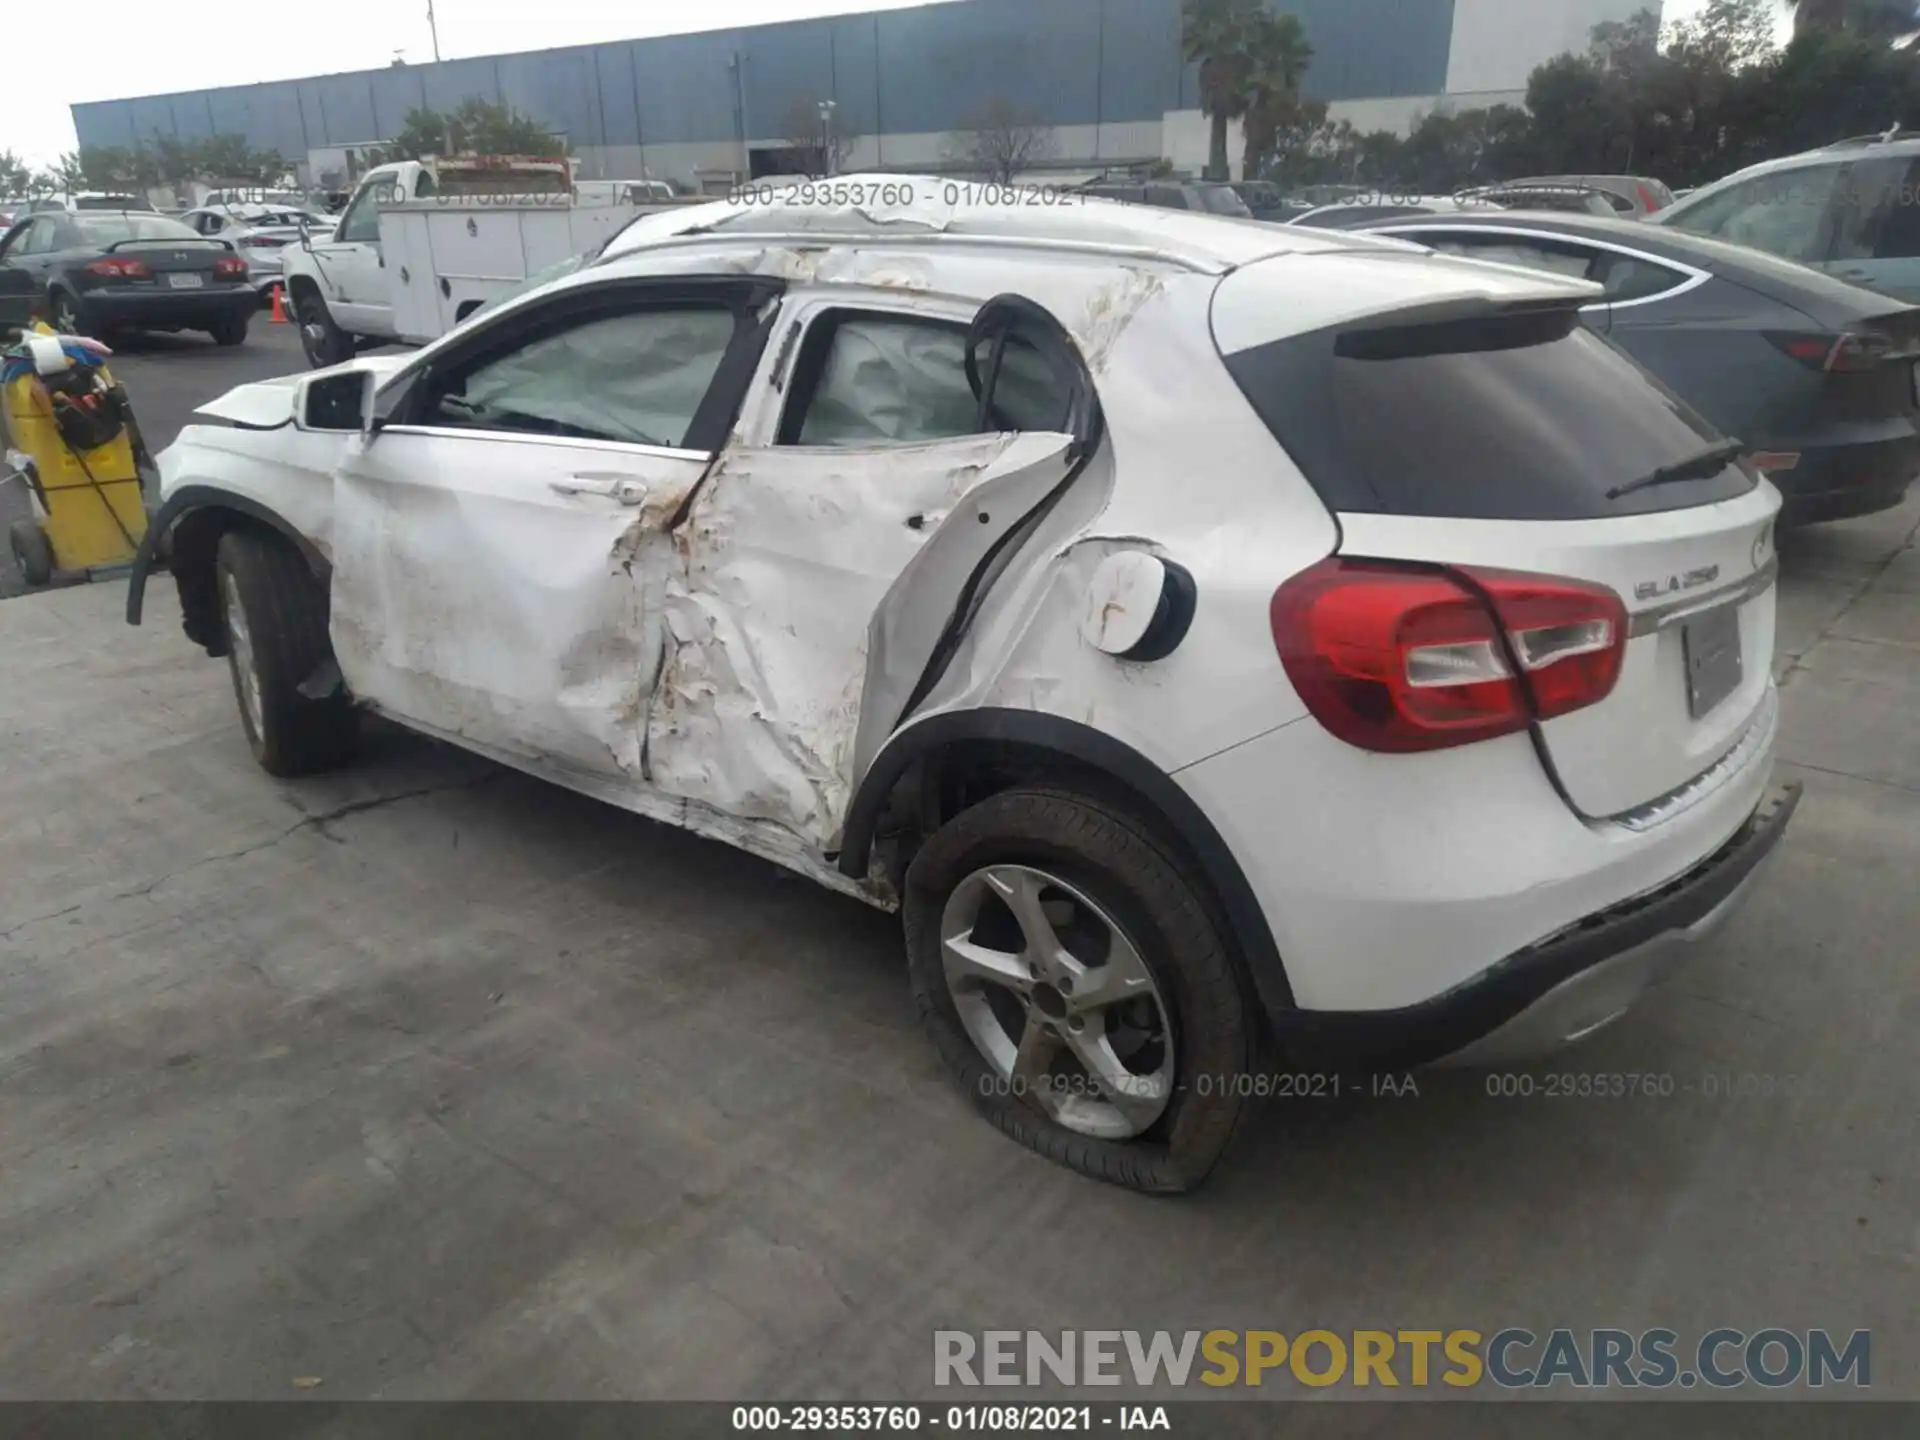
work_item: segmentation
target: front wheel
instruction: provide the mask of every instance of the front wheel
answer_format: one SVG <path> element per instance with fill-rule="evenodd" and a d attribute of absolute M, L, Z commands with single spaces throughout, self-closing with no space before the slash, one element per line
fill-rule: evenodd
<path fill-rule="evenodd" d="M 929 1035 L 977 1108 L 1013 1139 L 1072 1169 L 1131 1189 L 1163 1193 L 1190 1190 L 1210 1174 L 1237 1128 L 1256 1040 L 1252 1012 L 1234 960 L 1204 898 L 1148 822 L 1115 804 L 1066 790 L 1003 791 L 962 812 L 932 835 L 909 866 L 902 905 L 912 987 Z"/>
<path fill-rule="evenodd" d="M 22 519 L 12 522 L 9 528 L 9 548 L 27 584 L 34 587 L 43 586 L 51 582 L 55 566 L 53 552 L 45 531 L 37 520 Z"/>
<path fill-rule="evenodd" d="M 287 778 L 335 768 L 350 758 L 357 743 L 358 717 L 348 697 L 337 690 L 315 697 L 300 690 L 331 663 L 327 592 L 292 546 L 274 535 L 237 529 L 222 536 L 217 550 L 216 576 L 234 688 L 246 736 L 257 762 L 270 774 Z"/>
<path fill-rule="evenodd" d="M 294 304 L 303 352 L 312 368 L 323 368 L 342 363 L 353 358 L 355 352 L 354 339 L 334 323 L 323 299 L 313 290 L 304 288 L 294 295 Z"/>

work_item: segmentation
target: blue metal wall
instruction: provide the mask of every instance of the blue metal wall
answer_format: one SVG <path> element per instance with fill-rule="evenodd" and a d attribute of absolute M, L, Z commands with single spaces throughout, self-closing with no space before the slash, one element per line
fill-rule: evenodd
<path fill-rule="evenodd" d="M 472 95 L 510 103 L 566 134 L 575 147 L 785 138 L 786 119 L 798 103 L 833 97 L 849 134 L 936 132 L 957 129 L 988 99 L 1000 95 L 1060 126 L 1159 120 L 1166 111 L 1197 107 L 1195 76 L 1179 55 L 1180 0 L 965 0 L 913 9 L 354 73 L 71 107 L 81 144 L 124 146 L 162 134 L 190 138 L 241 132 L 254 145 L 299 158 L 312 148 L 369 143 L 393 136 L 412 107 L 451 108 Z M 1439 94 L 1445 88 L 1455 0 L 1274 0 L 1276 8 L 1300 15 L 1316 54 L 1306 88 L 1317 98 L 1332 100 Z"/>

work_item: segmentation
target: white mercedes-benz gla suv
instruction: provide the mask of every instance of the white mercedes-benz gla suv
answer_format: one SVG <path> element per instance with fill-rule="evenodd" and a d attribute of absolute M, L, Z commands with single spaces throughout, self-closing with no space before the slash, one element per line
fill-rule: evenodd
<path fill-rule="evenodd" d="M 164 453 L 161 515 L 188 636 L 230 664 L 245 735 L 268 773 L 292 777 L 345 761 L 363 709 L 632 810 L 734 844 L 903 916 L 909 978 L 933 1038 L 971 1100 L 1014 1139 L 1093 1176 L 1152 1191 L 1192 1188 L 1214 1168 L 1260 1075 L 1514 1060 L 1603 1026 L 1732 911 L 1785 828 L 1798 791 L 1772 791 L 1775 492 L 1706 424 L 1581 322 L 1595 288 L 1364 237 L 883 175 L 641 218 L 581 270 L 489 311 L 423 350 L 232 391 Z M 137 622 L 150 557 L 142 555 L 129 594 Z"/>

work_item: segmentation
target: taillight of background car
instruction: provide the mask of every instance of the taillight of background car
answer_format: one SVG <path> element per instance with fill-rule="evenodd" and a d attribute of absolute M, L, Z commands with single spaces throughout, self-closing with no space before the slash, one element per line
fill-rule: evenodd
<path fill-rule="evenodd" d="M 213 269 L 216 278 L 225 279 L 244 279 L 248 273 L 247 261 L 235 255 L 225 255 L 216 259 Z"/>
<path fill-rule="evenodd" d="M 1521 731 L 1536 719 L 1551 719 L 1605 700 L 1619 678 L 1627 641 L 1626 607 L 1612 590 L 1582 582 L 1496 570 L 1424 568 L 1331 557 L 1288 581 L 1272 597 L 1270 619 L 1274 643 L 1291 681 L 1315 718 L 1336 737 L 1365 750 L 1404 754 L 1457 746 Z"/>
<path fill-rule="evenodd" d="M 1894 345 L 1890 337 L 1877 333 L 1768 332 L 1767 339 L 1784 353 L 1813 369 L 1834 373 L 1862 373 L 1874 370 L 1892 355 Z"/>
<path fill-rule="evenodd" d="M 138 258 L 109 255 L 88 263 L 85 267 L 88 273 L 105 278 L 120 279 L 150 279 L 152 273 L 148 265 Z"/>

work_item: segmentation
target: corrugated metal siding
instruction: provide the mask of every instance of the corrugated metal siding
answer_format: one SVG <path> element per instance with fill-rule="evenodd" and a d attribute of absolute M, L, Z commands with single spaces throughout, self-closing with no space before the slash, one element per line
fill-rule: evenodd
<path fill-rule="evenodd" d="M 418 104 L 446 110 L 473 96 L 511 103 L 564 132 L 575 146 L 694 143 L 783 138 L 789 113 L 799 102 L 834 97 L 849 135 L 953 130 L 995 95 L 1036 110 L 1053 126 L 1158 121 L 1167 110 L 1195 107 L 1195 74 L 1179 56 L 1180 0 L 962 0 L 922 8 L 365 72 L 71 107 L 84 145 L 121 145 L 159 133 L 191 137 L 241 130 L 253 145 L 289 152 L 389 139 Z M 1330 100 L 1439 94 L 1445 90 L 1455 0 L 1276 0 L 1277 7 L 1300 15 L 1317 53 L 1307 82 L 1310 94 Z"/>

